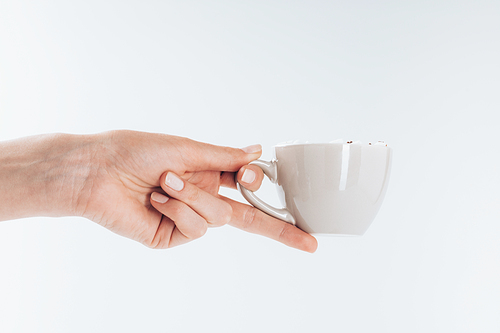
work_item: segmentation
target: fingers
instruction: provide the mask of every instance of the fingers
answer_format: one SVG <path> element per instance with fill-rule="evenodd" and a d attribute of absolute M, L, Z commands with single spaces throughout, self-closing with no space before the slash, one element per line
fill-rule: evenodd
<path fill-rule="evenodd" d="M 232 209 L 230 205 L 217 197 L 212 195 L 187 181 L 185 181 L 172 172 L 167 172 L 162 175 L 160 179 L 160 183 L 163 190 L 171 197 L 183 202 L 200 216 L 211 226 L 220 226 L 224 225 L 230 221 L 232 214 Z"/>
<path fill-rule="evenodd" d="M 264 176 L 262 169 L 257 166 L 249 164 L 242 167 L 238 172 L 236 176 L 238 182 L 246 188 L 252 191 L 257 191 L 260 187 L 263 180 Z M 224 172 L 221 176 L 221 186 L 236 189 L 235 177 L 235 173 Z"/>
<path fill-rule="evenodd" d="M 252 191 L 257 191 L 260 187 L 264 178 L 264 174 L 261 168 L 255 165 L 246 165 L 241 168 L 237 174 L 237 181 L 246 188 Z"/>
<path fill-rule="evenodd" d="M 180 245 L 203 236 L 206 232 L 208 227 L 206 220 L 199 215 L 184 203 L 166 196 L 155 191 L 151 196 L 151 203 L 155 209 L 164 215 L 162 219 L 151 243 L 151 248 L 167 248 Z"/>
<path fill-rule="evenodd" d="M 179 245 L 203 236 L 209 226 L 220 226 L 229 222 L 232 215 L 232 209 L 230 205 L 224 201 L 202 190 L 196 186 L 184 180 L 172 172 L 167 172 L 162 175 L 160 179 L 161 186 L 168 196 L 154 191 L 151 195 L 151 203 L 154 208 L 164 215 L 157 230 L 152 242 L 152 247 L 157 248 L 164 248 Z"/>
<path fill-rule="evenodd" d="M 262 147 L 259 145 L 254 145 L 241 149 L 218 146 L 186 139 L 182 147 L 181 146 L 182 152 L 186 157 L 184 159 L 186 166 L 186 170 L 195 171 L 202 171 L 206 170 L 211 171 L 229 171 L 233 172 L 238 171 L 239 168 L 260 157 L 262 152 Z"/>
<path fill-rule="evenodd" d="M 315 238 L 292 225 L 272 217 L 258 210 L 251 206 L 240 203 L 224 197 L 217 198 L 202 190 L 196 186 L 180 178 L 172 172 L 167 172 L 161 176 L 160 181 L 161 187 L 169 197 L 156 192 L 151 195 L 151 203 L 158 211 L 164 215 L 153 241 L 154 247 L 172 247 L 200 237 L 206 232 L 208 226 L 218 226 L 228 223 L 245 231 L 261 235 L 273 239 L 291 247 L 312 253 L 316 251 L 318 245 Z M 263 175 L 262 171 L 256 166 L 248 165 L 240 170 L 237 177 L 244 184 L 254 190 L 258 189 L 262 181 Z"/>
<path fill-rule="evenodd" d="M 233 214 L 229 224 L 245 231 L 261 235 L 278 241 L 288 246 L 312 253 L 316 251 L 318 244 L 315 238 L 294 226 L 290 224 L 274 218 L 251 206 L 240 203 L 224 197 L 220 197 L 225 201 L 231 205 Z"/>

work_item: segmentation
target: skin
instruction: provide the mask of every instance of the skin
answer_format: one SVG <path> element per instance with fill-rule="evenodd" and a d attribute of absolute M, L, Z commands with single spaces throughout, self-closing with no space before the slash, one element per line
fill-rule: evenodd
<path fill-rule="evenodd" d="M 261 156 L 260 147 L 253 147 L 249 153 L 241 149 L 216 146 L 170 135 L 128 131 L 112 131 L 90 135 L 51 134 L 25 138 L 0 143 L 0 221 L 36 216 L 79 216 L 87 218 L 116 233 L 139 242 L 151 248 L 167 248 L 186 243 L 204 235 L 208 227 L 217 227 L 228 224 L 246 231 L 268 237 L 289 246 L 308 252 L 315 252 L 318 243 L 314 237 L 289 224 L 269 216 L 251 206 L 234 201 L 218 194 L 220 186 L 235 188 L 235 176 L 245 188 L 255 191 L 259 188 L 263 178 L 260 168 L 247 164 Z"/>

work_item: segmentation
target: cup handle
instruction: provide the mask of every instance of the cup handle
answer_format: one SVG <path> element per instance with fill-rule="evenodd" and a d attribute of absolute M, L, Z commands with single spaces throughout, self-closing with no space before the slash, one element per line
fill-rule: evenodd
<path fill-rule="evenodd" d="M 270 205 L 263 201 L 259 198 L 251 191 L 247 189 L 236 181 L 238 190 L 247 201 L 251 204 L 258 209 L 271 216 L 289 223 L 293 225 L 296 223 L 295 219 L 292 215 L 287 209 L 283 208 L 277 208 Z M 272 183 L 276 183 L 277 179 L 277 163 L 275 159 L 270 162 L 260 160 L 256 160 L 250 163 L 251 164 L 256 165 L 261 168 L 265 175 L 270 179 Z"/>

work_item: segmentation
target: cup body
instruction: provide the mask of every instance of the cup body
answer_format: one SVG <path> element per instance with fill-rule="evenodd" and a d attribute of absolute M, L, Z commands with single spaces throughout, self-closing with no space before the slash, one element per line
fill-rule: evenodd
<path fill-rule="evenodd" d="M 279 145 L 275 147 L 275 158 L 277 166 L 277 176 L 276 183 L 280 200 L 285 207 L 295 218 L 297 227 L 309 233 L 316 234 L 329 234 L 362 235 L 372 222 L 380 208 L 386 192 L 389 179 L 392 157 L 392 149 L 384 145 L 372 145 L 332 143 L 325 144 L 303 144 Z"/>

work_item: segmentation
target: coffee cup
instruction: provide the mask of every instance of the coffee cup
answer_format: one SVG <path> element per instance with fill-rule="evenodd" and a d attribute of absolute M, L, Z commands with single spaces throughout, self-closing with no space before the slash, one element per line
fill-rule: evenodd
<path fill-rule="evenodd" d="M 249 203 L 265 213 L 294 225 L 306 232 L 312 234 L 339 235 L 363 235 L 378 213 L 386 193 L 390 174 L 392 158 L 392 149 L 382 142 L 363 144 L 350 141 L 345 143 L 326 143 L 280 144 L 274 147 L 274 159 L 270 161 L 257 160 L 251 163 L 261 168 L 264 173 L 277 187 L 278 195 L 284 208 L 277 208 L 268 204 L 238 183 L 238 189 Z"/>

